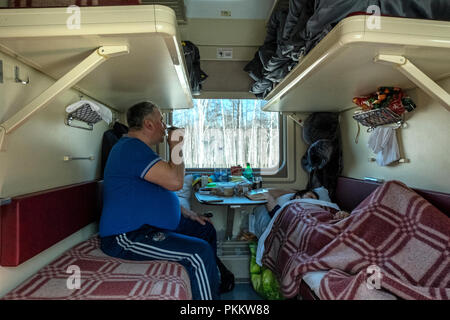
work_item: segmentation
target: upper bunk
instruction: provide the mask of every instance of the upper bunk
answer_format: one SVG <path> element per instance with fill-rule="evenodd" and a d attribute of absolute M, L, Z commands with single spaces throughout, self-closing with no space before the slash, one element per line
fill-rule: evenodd
<path fill-rule="evenodd" d="M 380 86 L 392 86 L 410 89 L 418 86 L 437 99 L 450 111 L 450 95 L 434 82 L 450 76 L 450 22 L 442 21 L 379 16 L 379 28 L 373 28 L 373 15 L 354 15 L 341 20 L 287 75 L 265 98 L 268 102 L 262 110 L 267 111 L 292 112 L 341 112 L 352 106 L 352 97 L 367 95 L 374 91 Z"/>
<path fill-rule="evenodd" d="M 179 36 L 175 12 L 171 8 L 158 5 L 138 5 L 129 6 L 78 7 L 72 10 L 65 8 L 48 8 L 4 9 L 0 10 L 0 51 L 13 56 L 19 60 L 53 78 L 59 80 L 70 75 L 70 79 L 66 80 L 66 87 L 72 87 L 121 113 L 133 104 L 144 99 L 153 101 L 163 109 L 191 108 L 193 104 L 183 50 Z M 89 57 L 98 50 L 98 55 L 89 63 Z"/>

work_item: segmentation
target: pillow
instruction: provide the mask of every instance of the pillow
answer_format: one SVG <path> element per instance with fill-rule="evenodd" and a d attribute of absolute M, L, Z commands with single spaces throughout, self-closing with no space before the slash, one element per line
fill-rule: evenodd
<path fill-rule="evenodd" d="M 330 202 L 332 202 L 329 196 L 329 194 L 328 190 L 324 187 L 320 187 L 313 189 L 314 193 L 315 191 L 319 197 L 319 200 Z"/>
<path fill-rule="evenodd" d="M 184 177 L 184 181 L 183 188 L 177 191 L 176 192 L 180 202 L 180 205 L 188 209 L 190 209 L 190 200 L 192 192 L 192 189 L 193 175 L 187 175 Z"/>
<path fill-rule="evenodd" d="M 281 207 L 287 202 L 291 200 L 295 193 L 289 193 L 281 196 L 276 199 L 277 204 Z"/>

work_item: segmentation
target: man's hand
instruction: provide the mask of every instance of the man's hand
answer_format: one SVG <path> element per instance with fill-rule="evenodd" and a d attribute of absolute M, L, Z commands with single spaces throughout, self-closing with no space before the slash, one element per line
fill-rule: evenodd
<path fill-rule="evenodd" d="M 181 206 L 181 213 L 182 213 L 184 217 L 188 218 L 194 221 L 196 221 L 203 225 L 207 224 L 205 223 L 207 222 L 211 223 L 211 222 L 210 218 L 203 216 L 198 215 L 197 213 L 193 211 L 188 209 Z"/>

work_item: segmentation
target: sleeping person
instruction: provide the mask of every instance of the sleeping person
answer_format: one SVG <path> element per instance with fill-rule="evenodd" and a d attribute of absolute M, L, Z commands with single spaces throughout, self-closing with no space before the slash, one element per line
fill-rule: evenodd
<path fill-rule="evenodd" d="M 297 199 L 313 199 L 320 200 L 318 195 L 315 191 L 311 190 L 308 190 L 304 189 L 306 190 L 301 190 L 296 192 L 292 198 L 292 200 Z M 334 219 L 336 220 L 340 220 L 345 218 L 349 216 L 351 214 L 347 212 L 340 210 L 334 214 Z"/>
<path fill-rule="evenodd" d="M 269 214 L 270 218 L 272 218 L 277 210 L 281 207 L 277 202 L 277 201 L 274 197 L 270 192 L 267 192 L 266 196 L 267 202 L 265 205 Z M 299 199 L 314 199 L 318 200 L 319 198 L 318 194 L 314 191 L 305 189 L 306 190 L 300 190 L 295 193 L 290 199 L 290 200 Z"/>
<path fill-rule="evenodd" d="M 286 194 L 275 198 L 270 191 L 266 194 L 267 202 L 266 204 L 255 208 L 249 222 L 249 231 L 255 234 L 258 239 L 259 239 L 256 257 L 256 261 L 258 265 L 261 265 L 261 260 L 264 249 L 264 242 L 269 233 L 276 218 L 282 208 L 294 201 L 302 200 L 307 203 L 315 205 L 328 207 L 333 209 L 337 212 L 333 216 L 333 220 L 338 221 L 346 218 L 351 215 L 348 212 L 340 210 L 337 204 L 333 203 L 329 197 L 328 192 L 325 188 L 321 187 L 313 190 L 301 190 L 294 193 Z"/>
<path fill-rule="evenodd" d="M 328 195 L 328 192 L 325 188 L 321 187 L 314 190 L 310 190 L 306 189 L 296 191 L 293 195 L 289 194 L 285 195 L 275 198 L 270 189 L 266 194 L 267 203 L 263 206 L 257 207 L 254 212 L 256 218 L 257 224 L 255 226 L 257 230 L 253 230 L 258 239 L 267 226 L 270 220 L 286 201 L 298 199 L 307 199 L 320 200 L 324 201 L 331 202 Z M 337 220 L 344 219 L 350 215 L 348 212 L 339 210 L 334 216 L 334 219 Z M 318 192 L 321 192 L 322 197 L 319 196 Z M 285 197 L 288 195 L 290 197 Z"/>

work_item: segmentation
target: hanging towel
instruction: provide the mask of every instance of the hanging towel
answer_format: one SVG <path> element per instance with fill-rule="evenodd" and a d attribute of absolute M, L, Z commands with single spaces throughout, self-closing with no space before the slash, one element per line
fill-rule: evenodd
<path fill-rule="evenodd" d="M 87 105 L 95 112 L 106 122 L 109 124 L 112 122 L 112 113 L 110 109 L 109 109 L 105 106 L 97 102 L 90 101 L 86 100 L 80 100 L 70 105 L 66 108 L 66 112 L 71 113 L 84 106 Z"/>
<path fill-rule="evenodd" d="M 399 149 L 397 141 L 395 128 L 391 127 L 384 127 L 380 126 L 375 128 L 369 138 L 368 142 L 368 146 L 376 155 L 376 162 L 381 166 L 385 166 L 391 163 L 400 159 Z"/>

